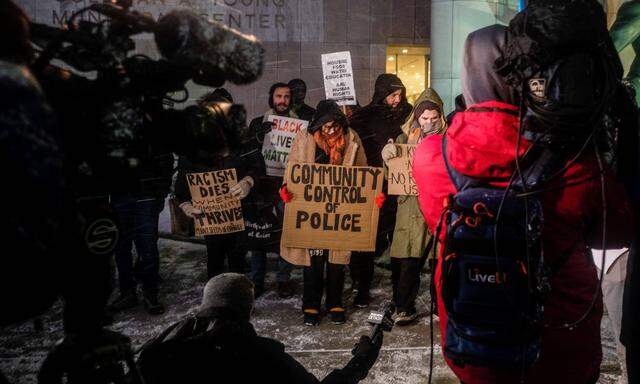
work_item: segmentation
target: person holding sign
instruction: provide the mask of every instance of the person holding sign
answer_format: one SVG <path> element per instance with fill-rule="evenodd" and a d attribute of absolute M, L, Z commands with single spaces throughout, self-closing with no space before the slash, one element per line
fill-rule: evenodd
<path fill-rule="evenodd" d="M 401 127 L 409 116 L 412 107 L 406 99 L 406 90 L 400 78 L 392 74 L 380 74 L 376 80 L 373 98 L 369 104 L 354 112 L 350 120 L 350 125 L 359 135 L 362 139 L 369 166 L 382 167 L 381 149 L 387 144 L 389 139 L 394 139 L 402 132 Z M 358 293 L 354 301 L 354 307 L 366 308 L 370 300 L 369 292 L 374 272 L 374 259 L 380 257 L 389 246 L 392 240 L 396 214 L 396 208 L 395 197 L 388 197 L 381 208 L 378 226 L 376 247 L 375 252 L 357 252 L 353 255 L 352 266 Z M 387 189 L 386 184 L 382 189 L 386 193 Z"/>
<path fill-rule="evenodd" d="M 334 101 L 324 100 L 318 104 L 314 117 L 306 131 L 301 131 L 296 137 L 289 158 L 289 163 L 309 163 L 354 166 L 367 166 L 367 161 L 363 146 L 357 133 L 349 129 L 346 117 Z M 319 324 L 322 293 L 326 286 L 326 299 L 325 306 L 333 323 L 342 324 L 347 320 L 342 295 L 344 284 L 344 265 L 349 264 L 351 252 L 322 249 L 287 248 L 281 245 L 281 256 L 292 264 L 304 266 L 304 284 L 303 301 L 304 323 L 311 326 Z M 294 196 L 287 190 L 286 183 L 291 181 L 287 172 L 280 193 L 285 203 L 301 197 Z M 326 268 L 326 283 L 323 277 Z"/>
<path fill-rule="evenodd" d="M 226 132 L 224 138 L 227 142 L 228 146 L 220 146 L 225 151 L 213 151 L 209 153 L 198 152 L 191 158 L 181 157 L 175 188 L 175 195 L 181 209 L 188 217 L 203 221 L 211 219 L 217 223 L 237 221 L 238 215 L 244 216 L 243 212 L 237 212 L 237 208 L 233 208 L 233 217 L 223 215 L 218 218 L 214 215 L 207 215 L 192 203 L 191 188 L 198 188 L 203 199 L 208 197 L 225 195 L 242 200 L 242 211 L 245 205 L 250 205 L 255 199 L 254 185 L 265 172 L 264 162 L 258 149 L 245 145 L 240 148 L 240 137 L 228 137 L 232 132 Z M 246 264 L 244 257 L 246 250 L 243 245 L 244 225 L 241 230 L 230 233 L 212 234 L 204 235 L 207 249 L 207 274 L 209 278 L 224 272 L 224 259 L 228 258 L 229 270 L 236 272 L 245 272 Z M 194 124 L 215 125 L 215 115 L 212 108 L 220 106 L 224 101 L 202 102 L 197 106 L 189 107 L 197 109 L 194 113 L 202 116 L 190 122 Z M 208 127 L 202 127 L 199 131 L 206 131 Z"/>
<path fill-rule="evenodd" d="M 277 252 L 279 245 L 279 235 L 282 224 L 282 205 L 277 201 L 278 190 L 282 184 L 282 175 L 276 175 L 266 172 L 259 181 L 257 203 L 254 210 L 259 215 L 252 215 L 247 218 L 247 227 L 252 229 L 247 233 L 247 241 L 251 243 L 251 278 L 255 286 L 255 290 L 257 297 L 264 291 L 264 283 L 267 261 L 267 252 Z M 298 118 L 297 114 L 291 109 L 292 93 L 288 84 L 279 82 L 272 85 L 269 90 L 268 104 L 270 108 L 262 115 L 255 118 L 250 123 L 249 130 L 251 135 L 250 140 L 257 142 L 258 150 L 263 149 L 262 157 L 264 162 L 270 162 L 273 156 L 265 156 L 264 145 L 265 136 L 276 126 L 275 120 L 279 117 L 288 118 Z M 292 296 L 294 292 L 294 286 L 290 278 L 292 266 L 281 258 L 279 258 L 276 278 L 278 295 L 282 298 L 287 298 Z"/>
<path fill-rule="evenodd" d="M 397 309 L 396 324 L 401 326 L 411 324 L 417 316 L 415 305 L 420 283 L 420 263 L 427 256 L 433 259 L 433 236 L 427 227 L 420 210 L 419 203 L 416 195 L 402 195 L 397 198 L 397 210 L 393 241 L 390 249 L 392 276 L 393 299 Z M 403 133 L 398 136 L 394 144 L 392 140 L 381 150 L 381 156 L 386 166 L 398 155 L 398 148 L 395 144 L 404 144 L 417 145 L 424 137 L 442 134 L 446 128 L 446 124 L 442 110 L 442 101 L 437 93 L 429 88 L 422 93 L 416 102 L 416 106 L 402 129 Z"/>

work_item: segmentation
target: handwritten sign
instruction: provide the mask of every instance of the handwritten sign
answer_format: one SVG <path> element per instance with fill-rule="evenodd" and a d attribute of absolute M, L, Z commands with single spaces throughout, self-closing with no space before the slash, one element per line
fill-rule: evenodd
<path fill-rule="evenodd" d="M 282 238 L 282 244 L 287 247 L 315 249 L 370 251 L 374 251 L 379 214 L 379 210 L 375 203 L 375 198 L 381 192 L 383 180 L 383 172 L 382 168 L 362 167 L 353 167 L 300 163 L 290 163 L 286 168 L 287 187 L 293 194 L 293 200 L 286 204 Z"/>
<path fill-rule="evenodd" d="M 389 160 L 387 164 L 389 172 L 388 177 L 388 195 L 417 195 L 418 193 L 417 187 L 414 179 L 412 175 L 412 166 L 413 156 L 416 146 L 411 144 L 396 144 L 398 156 Z"/>
<path fill-rule="evenodd" d="M 234 197 L 230 193 L 230 188 L 238 182 L 235 168 L 201 173 L 191 173 L 186 175 L 194 207 L 200 209 L 203 213 L 194 215 L 195 223 L 195 232 L 196 236 L 225 234 L 243 231 L 245 230 L 241 204 L 239 199 Z"/>
<path fill-rule="evenodd" d="M 334 100 L 339 105 L 357 105 L 354 83 L 351 56 L 349 51 L 340 52 L 325 54 L 321 54 L 325 91 L 327 99 Z"/>
<path fill-rule="evenodd" d="M 293 141 L 298 132 L 302 130 L 306 130 L 308 125 L 308 121 L 273 115 L 270 115 L 266 120 L 275 124 L 271 131 L 265 135 L 262 151 L 265 162 L 267 175 L 282 177 L 284 173 L 285 168 L 291 149 Z"/>

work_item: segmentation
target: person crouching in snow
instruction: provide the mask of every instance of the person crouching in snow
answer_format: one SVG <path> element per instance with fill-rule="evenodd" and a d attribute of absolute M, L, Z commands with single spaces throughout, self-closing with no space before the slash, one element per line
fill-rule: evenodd
<path fill-rule="evenodd" d="M 393 299 L 397 309 L 396 324 L 401 326 L 410 324 L 416 319 L 417 315 L 415 304 L 420 284 L 420 272 L 421 266 L 427 257 L 433 258 L 433 236 L 427 227 L 421 212 L 417 196 L 407 195 L 397 197 L 397 211 L 393 240 L 390 250 L 392 277 Z M 425 137 L 442 134 L 446 128 L 446 124 L 442 111 L 442 101 L 437 93 L 429 88 L 420 95 L 410 116 L 402 128 L 403 132 L 396 139 L 395 144 L 391 141 L 383 147 L 381 155 L 386 167 L 388 161 L 398 156 L 396 144 L 417 144 Z"/>
<path fill-rule="evenodd" d="M 354 166 L 367 166 L 367 161 L 363 146 L 359 137 L 353 130 L 349 129 L 347 118 L 334 101 L 324 100 L 317 105 L 316 112 L 306 131 L 299 132 L 293 143 L 288 162 L 293 163 L 309 163 Z M 350 263 L 351 251 L 291 248 L 281 246 L 281 256 L 291 264 L 304 266 L 303 277 L 304 281 L 303 298 L 304 323 L 311 326 L 319 324 L 321 303 L 324 287 L 326 287 L 326 299 L 325 306 L 333 323 L 342 325 L 347 320 L 343 303 L 344 266 Z M 298 198 L 286 190 L 287 177 L 285 174 L 284 185 L 279 193 L 285 202 Z M 326 283 L 323 277 L 326 268 Z"/>

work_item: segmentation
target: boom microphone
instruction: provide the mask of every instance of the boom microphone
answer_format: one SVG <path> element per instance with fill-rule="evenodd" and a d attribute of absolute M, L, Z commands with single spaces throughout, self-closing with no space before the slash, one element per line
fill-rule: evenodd
<path fill-rule="evenodd" d="M 254 81 L 261 75 L 264 61 L 264 49 L 254 36 L 242 34 L 216 22 L 209 21 L 188 10 L 174 10 L 158 20 L 154 34 L 156 43 L 159 50 L 164 57 L 179 65 L 198 68 L 204 75 L 218 71 L 225 75 L 228 80 L 236 84 L 246 84 Z"/>

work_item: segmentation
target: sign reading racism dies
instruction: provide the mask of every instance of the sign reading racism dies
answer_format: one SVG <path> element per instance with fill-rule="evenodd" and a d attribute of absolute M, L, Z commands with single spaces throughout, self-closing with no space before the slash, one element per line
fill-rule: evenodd
<path fill-rule="evenodd" d="M 274 115 L 270 115 L 267 119 L 268 122 L 273 122 L 274 126 L 270 132 L 266 134 L 263 144 L 262 152 L 265 162 L 267 175 L 282 177 L 284 174 L 285 167 L 290 153 L 293 141 L 298 132 L 302 130 L 306 130 L 308 125 L 308 121 L 278 116 Z"/>
<path fill-rule="evenodd" d="M 417 195 L 418 193 L 417 187 L 414 179 L 412 175 L 412 168 L 413 156 L 416 146 L 411 144 L 395 144 L 397 149 L 397 154 L 398 156 L 388 161 L 387 166 L 389 171 L 388 176 L 388 195 Z"/>
<path fill-rule="evenodd" d="M 325 54 L 321 54 L 325 91 L 327 99 L 336 101 L 338 105 L 357 105 L 354 83 L 351 56 L 349 51 Z"/>
<path fill-rule="evenodd" d="M 215 171 L 200 173 L 191 173 L 186 175 L 194 207 L 200 209 L 203 213 L 194 215 L 195 223 L 195 232 L 197 236 L 226 234 L 245 230 L 240 200 L 230 195 L 230 188 L 238 182 L 235 168 Z"/>
<path fill-rule="evenodd" d="M 382 191 L 383 173 L 382 168 L 362 167 L 351 167 L 304 163 L 290 163 L 286 170 L 287 188 L 293 195 L 292 201 L 286 204 L 282 238 L 282 245 L 286 247 L 316 249 L 363 251 L 374 251 L 379 213 L 379 209 L 375 204 L 375 199 Z"/>

